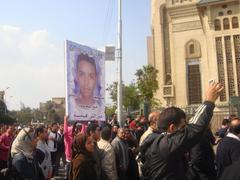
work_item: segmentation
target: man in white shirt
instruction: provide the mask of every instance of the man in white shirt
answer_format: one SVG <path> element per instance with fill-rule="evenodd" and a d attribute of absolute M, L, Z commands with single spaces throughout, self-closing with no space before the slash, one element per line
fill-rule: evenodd
<path fill-rule="evenodd" d="M 117 180 L 117 175 L 116 162 L 115 153 L 113 148 L 109 141 L 111 138 L 111 128 L 110 128 L 106 126 L 106 127 L 103 128 L 101 132 L 101 137 L 100 141 L 97 142 L 97 144 L 100 150 L 101 154 L 101 166 L 104 173 L 104 178 L 111 180 Z"/>
<path fill-rule="evenodd" d="M 147 130 L 141 137 L 140 140 L 139 145 L 140 147 L 142 143 L 147 137 L 147 136 L 153 133 L 154 132 L 152 131 L 157 129 L 157 125 L 156 123 L 159 119 L 160 113 L 156 111 L 149 114 L 149 120 L 148 118 L 149 122 L 149 126 Z"/>
<path fill-rule="evenodd" d="M 51 127 L 51 131 L 49 132 L 48 139 L 48 147 L 51 154 L 52 165 L 53 167 L 53 178 L 54 176 L 54 175 L 58 175 L 58 172 L 56 164 L 57 158 L 57 142 L 58 136 L 59 136 L 57 132 L 58 130 L 58 125 L 55 121 L 55 123 L 52 123 Z"/>

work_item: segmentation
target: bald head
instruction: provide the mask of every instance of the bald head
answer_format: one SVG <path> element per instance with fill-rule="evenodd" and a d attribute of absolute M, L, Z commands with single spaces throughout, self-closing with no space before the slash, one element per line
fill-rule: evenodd
<path fill-rule="evenodd" d="M 149 115 L 149 119 L 148 117 L 150 127 L 154 129 L 154 130 L 157 129 L 157 121 L 159 120 L 160 116 L 160 112 L 156 111 L 153 112 L 152 111 Z"/>

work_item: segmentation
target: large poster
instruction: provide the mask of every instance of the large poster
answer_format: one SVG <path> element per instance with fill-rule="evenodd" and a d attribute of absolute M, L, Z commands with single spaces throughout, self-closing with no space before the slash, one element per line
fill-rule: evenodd
<path fill-rule="evenodd" d="M 66 52 L 65 56 L 66 62 L 65 67 L 66 65 L 66 113 L 69 117 L 69 121 L 104 121 L 105 119 L 105 74 L 105 70 L 104 53 L 98 50 L 82 45 L 70 41 L 66 41 Z"/>

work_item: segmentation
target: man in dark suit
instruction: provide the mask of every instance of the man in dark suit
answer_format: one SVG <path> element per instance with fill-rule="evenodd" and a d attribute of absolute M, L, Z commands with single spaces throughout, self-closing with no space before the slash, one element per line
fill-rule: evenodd
<path fill-rule="evenodd" d="M 229 131 L 227 135 L 221 140 L 217 149 L 216 162 L 217 162 L 218 172 L 218 177 L 220 178 L 222 173 L 226 167 L 232 164 L 240 158 L 240 138 L 238 137 L 240 134 L 240 119 L 238 118 L 233 118 L 230 123 Z"/>

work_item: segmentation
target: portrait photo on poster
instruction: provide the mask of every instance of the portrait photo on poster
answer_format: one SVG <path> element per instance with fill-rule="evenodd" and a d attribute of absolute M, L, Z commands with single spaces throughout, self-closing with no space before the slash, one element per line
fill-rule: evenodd
<path fill-rule="evenodd" d="M 98 50 L 70 41 L 66 41 L 66 47 L 65 51 L 66 55 L 66 92 L 66 104 L 67 112 L 70 121 L 105 121 L 105 78 L 105 74 L 104 53 Z"/>

